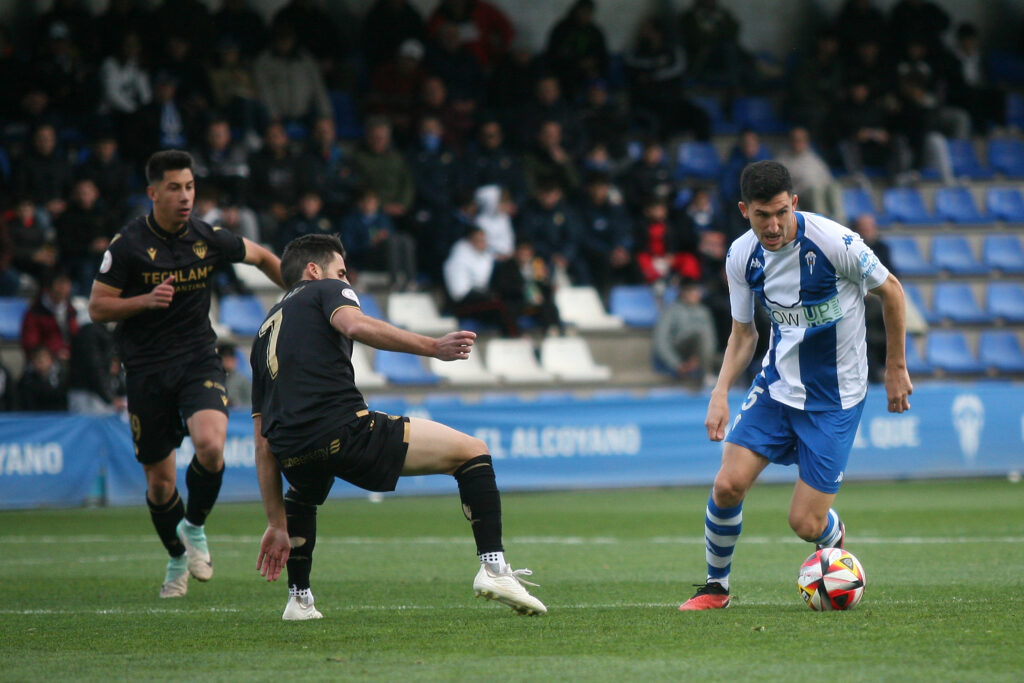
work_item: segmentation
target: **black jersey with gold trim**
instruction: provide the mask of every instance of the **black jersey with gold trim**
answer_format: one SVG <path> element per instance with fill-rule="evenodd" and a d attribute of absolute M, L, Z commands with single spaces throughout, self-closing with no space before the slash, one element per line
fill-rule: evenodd
<path fill-rule="evenodd" d="M 115 236 L 103 258 L 96 281 L 119 290 L 123 298 L 146 294 L 173 274 L 174 295 L 169 308 L 145 311 L 122 321 L 118 326 L 117 336 L 121 347 L 122 359 L 129 370 L 156 370 L 190 360 L 197 356 L 212 353 L 216 340 L 209 317 L 214 270 L 221 264 L 239 262 L 245 258 L 245 242 L 237 235 L 191 217 L 177 233 L 168 233 L 156 224 L 153 214 L 133 219 Z"/>
<path fill-rule="evenodd" d="M 349 284 L 337 279 L 298 282 L 269 312 L 254 342 L 250 357 L 253 373 L 252 399 L 254 415 L 261 415 L 263 432 L 276 456 L 284 455 L 304 446 L 330 430 L 356 418 L 357 413 L 366 410 L 365 400 L 356 386 L 351 359 L 353 341 L 331 326 L 331 317 L 340 307 L 360 307 L 358 297 Z"/>

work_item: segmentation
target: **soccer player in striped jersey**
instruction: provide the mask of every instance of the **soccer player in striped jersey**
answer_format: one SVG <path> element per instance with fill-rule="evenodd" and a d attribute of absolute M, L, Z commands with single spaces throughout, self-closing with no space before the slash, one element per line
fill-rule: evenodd
<path fill-rule="evenodd" d="M 724 441 L 721 465 L 707 503 L 705 522 L 707 580 L 679 610 L 702 610 L 728 607 L 732 555 L 742 527 L 742 503 L 747 492 L 768 464 L 797 464 L 800 472 L 789 507 L 789 525 L 799 537 L 820 547 L 843 546 L 846 528 L 832 506 L 841 483 L 862 411 L 867 388 L 864 298 L 867 291 L 881 297 L 887 340 L 885 384 L 889 413 L 908 411 L 912 385 L 905 364 L 905 306 L 903 288 L 856 233 L 818 214 L 796 211 L 798 202 L 788 170 L 776 161 L 762 161 L 749 164 L 742 173 L 739 209 L 752 228 L 732 243 L 726 262 L 733 322 L 720 373 L 710 399 L 705 425 L 711 441 Z M 760 371 L 726 436 L 729 420 L 728 389 L 751 362 L 758 335 L 753 322 L 755 300 L 766 309 L 771 322 L 771 341 Z"/>

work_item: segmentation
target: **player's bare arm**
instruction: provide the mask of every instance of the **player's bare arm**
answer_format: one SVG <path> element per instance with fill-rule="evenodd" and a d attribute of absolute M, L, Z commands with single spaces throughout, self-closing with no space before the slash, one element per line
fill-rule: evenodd
<path fill-rule="evenodd" d="M 752 321 L 744 323 L 734 319 L 717 382 L 711 393 L 705 424 L 709 439 L 713 441 L 723 441 L 725 434 L 725 427 L 729 419 L 728 390 L 752 360 L 759 335 Z"/>
<path fill-rule="evenodd" d="M 268 249 L 246 238 L 242 238 L 245 245 L 245 252 L 244 263 L 256 266 L 260 270 L 272 281 L 283 289 L 287 289 L 285 286 L 280 273 L 280 259 Z"/>
<path fill-rule="evenodd" d="M 147 293 L 125 298 L 120 296 L 122 290 L 94 281 L 90 295 L 88 310 L 91 320 L 95 322 L 112 322 L 126 319 L 148 310 L 169 308 L 174 295 L 173 274 Z"/>
<path fill-rule="evenodd" d="M 285 567 L 290 553 L 290 544 L 283 498 L 280 469 L 270 450 L 268 441 L 261 433 L 261 416 L 255 415 L 254 423 L 255 458 L 259 485 L 267 519 L 268 525 L 261 541 L 257 562 L 257 569 L 269 581 L 275 581 Z"/>
<path fill-rule="evenodd" d="M 891 273 L 884 283 L 871 291 L 881 298 L 886 338 L 886 359 L 885 382 L 888 412 L 901 413 L 910 409 L 909 395 L 914 391 L 906 365 L 906 347 L 905 301 L 903 288 L 897 279 Z"/>
<path fill-rule="evenodd" d="M 464 359 L 468 357 L 476 337 L 476 333 L 469 331 L 456 331 L 439 338 L 433 338 L 411 332 L 364 314 L 361 310 L 354 307 L 341 307 L 333 315 L 331 321 L 332 326 L 347 337 L 378 349 L 411 353 L 418 355 L 437 358 L 446 361 Z"/>

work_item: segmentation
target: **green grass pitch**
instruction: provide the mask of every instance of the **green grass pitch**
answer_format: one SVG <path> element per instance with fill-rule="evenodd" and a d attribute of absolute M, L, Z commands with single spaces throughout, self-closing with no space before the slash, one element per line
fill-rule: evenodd
<path fill-rule="evenodd" d="M 363 499 L 328 502 L 321 510 L 312 585 L 323 621 L 282 623 L 286 584 L 267 584 L 255 570 L 256 550 L 264 525 L 259 504 L 219 504 L 207 525 L 217 573 L 206 585 L 191 580 L 187 597 L 170 601 L 157 598 L 165 560 L 144 508 L 0 512 L 0 681 L 108 680 L 163 681 L 403 680 L 572 681 L 694 680 L 699 681 L 1020 681 L 1024 667 L 1024 487 L 994 479 L 892 483 L 848 482 L 837 500 L 852 551 L 866 567 L 867 587 L 862 603 L 850 612 L 816 614 L 803 605 L 795 584 L 799 565 L 813 549 L 793 536 L 785 521 L 791 486 L 755 486 L 744 507 L 744 530 L 734 559 L 732 607 L 715 612 L 679 613 L 676 608 L 703 578 L 703 511 L 708 489 L 692 488 L 514 494 L 504 495 L 506 551 L 513 567 L 531 567 L 549 615 L 530 619 L 472 596 L 476 563 L 471 536 L 454 494 L 440 497 L 388 497 L 378 505 Z"/>

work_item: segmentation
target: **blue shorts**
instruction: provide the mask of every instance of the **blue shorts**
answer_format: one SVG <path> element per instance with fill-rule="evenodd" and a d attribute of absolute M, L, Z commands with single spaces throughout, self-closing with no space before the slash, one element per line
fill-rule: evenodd
<path fill-rule="evenodd" d="M 864 400 L 851 408 L 826 411 L 807 411 L 791 407 L 771 399 L 764 378 L 760 375 L 755 379 L 739 413 L 735 419 L 725 441 L 742 446 L 766 458 L 772 463 L 785 465 L 798 464 L 800 479 L 813 488 L 824 493 L 834 493 L 839 490 L 863 410 Z"/>

